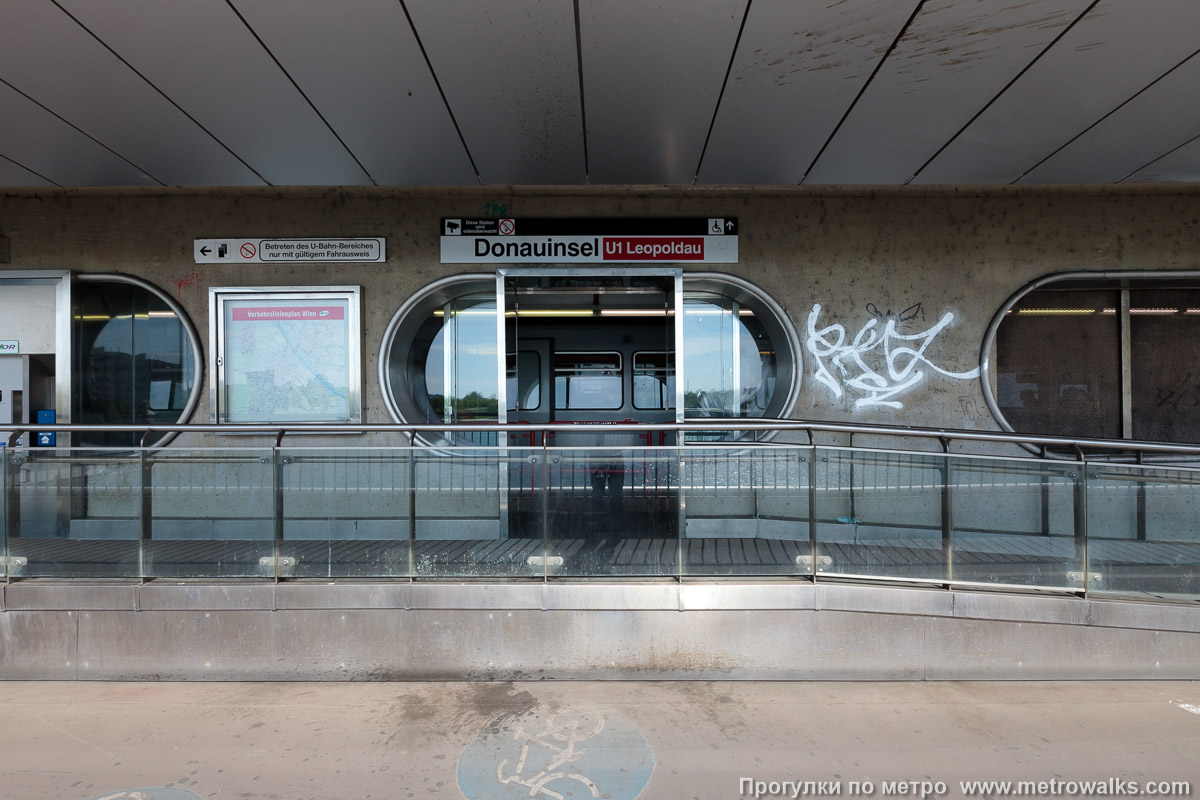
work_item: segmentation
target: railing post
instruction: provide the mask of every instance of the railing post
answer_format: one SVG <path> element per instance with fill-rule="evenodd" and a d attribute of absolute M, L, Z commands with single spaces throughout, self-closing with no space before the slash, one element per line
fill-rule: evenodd
<path fill-rule="evenodd" d="M 7 560 L 9 552 L 9 539 L 20 537 L 20 470 L 23 460 L 22 455 L 17 452 L 16 444 L 22 431 L 14 431 L 9 438 L 4 453 L 4 465 L 6 500 L 6 512 L 4 546 L 6 573 L 11 575 L 11 565 Z"/>
<path fill-rule="evenodd" d="M 687 466 L 687 459 L 683 456 L 685 436 L 683 432 L 679 431 L 676 436 L 675 460 L 676 464 L 677 525 L 676 546 L 676 578 L 682 584 L 684 560 L 684 539 L 686 528 L 686 500 L 684 484 L 684 473 Z"/>
<path fill-rule="evenodd" d="M 284 528 L 283 469 L 282 459 L 280 454 L 279 441 L 281 437 L 277 437 L 276 441 L 271 451 L 273 511 L 272 515 L 273 529 L 273 569 L 274 581 L 278 583 L 280 576 L 280 565 Z"/>
<path fill-rule="evenodd" d="M 408 442 L 408 540 L 409 544 L 408 553 L 408 576 L 410 580 L 415 579 L 416 519 L 416 505 L 417 501 L 415 443 L 415 432 L 410 431 Z"/>
<path fill-rule="evenodd" d="M 541 468 L 542 482 L 541 480 L 543 548 L 542 556 L 543 570 L 543 581 L 548 583 L 550 559 L 550 543 L 549 508 L 550 480 L 549 459 L 547 447 L 548 431 L 542 430 Z"/>
<path fill-rule="evenodd" d="M 1075 449 L 1078 461 L 1078 472 L 1070 474 L 1074 481 L 1074 538 L 1076 562 L 1082 576 L 1081 584 L 1084 595 L 1086 595 L 1089 582 L 1089 572 L 1087 538 L 1087 463 L 1082 449 L 1076 445 Z"/>
<path fill-rule="evenodd" d="M 817 449 L 811 428 L 806 431 L 809 437 L 808 476 L 809 522 L 809 532 L 811 567 L 811 576 L 815 585 L 817 573 L 818 544 L 817 487 Z"/>
<path fill-rule="evenodd" d="M 942 555 L 945 572 L 945 578 L 948 583 L 953 581 L 953 545 L 952 540 L 953 528 L 952 509 L 953 511 L 952 484 L 953 477 L 948 438 L 939 437 L 943 450 L 942 480 L 941 501 Z"/>
<path fill-rule="evenodd" d="M 152 475 L 152 463 L 143 444 L 139 449 L 140 498 L 139 511 L 139 526 L 138 577 L 144 581 L 147 576 L 147 569 L 150 563 L 148 550 L 152 539 L 153 516 L 152 495 L 153 490 Z"/>

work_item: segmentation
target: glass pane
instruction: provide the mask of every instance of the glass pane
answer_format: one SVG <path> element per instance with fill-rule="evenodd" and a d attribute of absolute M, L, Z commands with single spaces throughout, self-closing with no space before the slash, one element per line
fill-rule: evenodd
<path fill-rule="evenodd" d="M 455 299 L 434 314 L 440 323 L 426 352 L 423 373 L 427 394 L 435 420 L 451 422 L 477 422 L 498 420 L 499 395 L 497 378 L 498 358 L 496 323 L 496 303 L 494 295 L 470 295 Z M 454 435 L 465 443 L 496 444 L 496 434 L 485 432 L 465 432 Z"/>
<path fill-rule="evenodd" d="M 375 448 L 356 450 L 325 448 L 297 448 L 280 451 L 283 500 L 283 541 L 279 555 L 292 559 L 294 577 L 405 577 L 409 576 L 410 496 L 411 451 L 407 449 Z"/>
<path fill-rule="evenodd" d="M 225 421 L 239 423 L 268 422 L 345 422 L 351 419 L 351 394 L 358 389 L 350 386 L 351 358 L 350 302 L 343 296 L 310 299 L 254 297 L 223 300 L 224 313 L 224 395 L 221 410 Z"/>
<path fill-rule="evenodd" d="M 151 468 L 153 523 L 147 561 L 147 577 L 274 577 L 274 472 L 272 453 L 269 449 L 171 449 L 152 454 Z"/>
<path fill-rule="evenodd" d="M 1192 600 L 1200 595 L 1200 532 L 1195 524 L 1200 512 L 1200 470 L 1183 468 L 1089 465 L 1087 499 L 1089 592 L 1136 593 L 1169 598 L 1184 596 Z"/>
<path fill-rule="evenodd" d="M 547 470 L 548 573 L 569 576 L 669 576 L 678 574 L 678 449 L 653 447 L 630 449 L 603 446 L 588 449 L 556 448 L 549 451 L 550 463 Z"/>
<path fill-rule="evenodd" d="M 9 571 L 15 577 L 85 577 L 108 578 L 139 577 L 141 470 L 139 459 L 126 453 L 61 449 L 56 451 L 7 452 L 10 486 L 15 479 L 16 491 L 5 501 L 18 503 L 17 527 L 8 531 L 8 556 L 28 560 Z"/>
<path fill-rule="evenodd" d="M 1060 466 L 1032 460 L 998 460 L 956 457 L 950 459 L 951 483 L 953 580 L 960 581 L 1070 588 L 1078 586 L 1071 574 L 1082 569 L 1075 546 L 1075 488 L 1079 465 Z"/>
<path fill-rule="evenodd" d="M 623 389 L 621 355 L 615 352 L 582 353 L 576 352 L 559 352 L 554 354 L 554 406 L 556 410 L 587 410 L 620 409 L 623 404 Z"/>
<path fill-rule="evenodd" d="M 1197 355 L 1195 343 L 1200 337 L 1200 291 L 1194 289 L 1138 290 L 1130 292 L 1131 384 L 1133 416 L 1133 439 L 1180 442 L 1200 442 L 1200 370 L 1196 369 Z"/>
<path fill-rule="evenodd" d="M 683 574 L 698 576 L 805 574 L 812 573 L 809 515 L 809 448 L 776 447 L 764 448 L 688 448 L 683 451 L 682 483 L 686 499 L 687 515 L 683 546 Z"/>
<path fill-rule="evenodd" d="M 636 410 L 673 410 L 675 406 L 675 381 L 673 365 L 674 354 L 663 352 L 643 352 L 634 354 L 633 367 L 633 405 Z"/>
<path fill-rule="evenodd" d="M 528 411 L 537 411 L 541 406 L 541 395 L 540 378 L 541 360 L 538 352 L 528 351 L 520 351 L 515 358 L 510 352 L 507 357 L 507 408 L 509 412 Z"/>
<path fill-rule="evenodd" d="M 75 373 L 72 389 L 73 422 L 86 423 L 170 424 L 177 421 L 191 391 L 195 355 L 180 320 L 161 299 L 138 286 L 81 282 L 76 288 L 72 356 Z M 101 432 L 75 434 L 75 444 L 88 446 L 135 445 L 140 442 L 140 434 Z"/>
<path fill-rule="evenodd" d="M 1022 299 L 1006 316 L 997 332 L 996 402 L 1015 431 L 1085 437 L 1121 437 L 1120 348 L 1119 344 L 1118 291 L 1034 291 Z"/>
<path fill-rule="evenodd" d="M 540 516 L 536 511 L 540 501 L 538 456 L 541 450 L 524 448 L 484 449 L 458 448 L 453 450 L 416 450 L 414 467 L 416 511 L 413 574 L 417 577 L 511 577 L 543 575 Z M 510 487 L 528 487 L 530 500 L 513 510 Z"/>
<path fill-rule="evenodd" d="M 761 415 L 769 403 L 774 389 L 776 372 L 774 348 L 762 327 L 752 313 L 726 297 L 688 296 L 684 301 L 685 412 L 688 417 L 732 417 Z"/>
<path fill-rule="evenodd" d="M 942 553 L 941 507 L 943 481 L 941 456 L 931 455 L 822 448 L 817 450 L 817 487 L 818 551 L 816 558 L 818 572 L 881 577 L 945 580 L 946 570 Z"/>

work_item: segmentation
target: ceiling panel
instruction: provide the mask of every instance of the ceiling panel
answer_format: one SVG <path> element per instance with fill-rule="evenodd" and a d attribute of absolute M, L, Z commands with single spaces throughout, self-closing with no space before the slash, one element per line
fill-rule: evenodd
<path fill-rule="evenodd" d="M 751 8 L 699 173 L 700 183 L 794 184 L 801 181 L 812 162 L 917 5 L 917 0 L 845 0 L 841 2 L 799 3 L 789 0 L 758 0 Z"/>
<path fill-rule="evenodd" d="M 157 0 L 108 0 L 102 4 L 87 0 L 59 0 L 74 16 L 229 147 L 272 184 L 352 185 L 370 183 L 369 179 L 224 0 L 193 0 L 166 4 Z"/>
<path fill-rule="evenodd" d="M 1200 84 L 1200 57 L 1194 56 L 1034 169 L 1021 179 L 1028 183 L 1107 183 L 1120 181 L 1147 164 L 1200 134 L 1200 103 L 1196 102 L 1197 88 Z M 1146 125 L 1147 120 L 1154 120 L 1156 124 Z"/>
<path fill-rule="evenodd" d="M 398 0 L 355 0 L 350 14 L 345 4 L 316 0 L 233 0 L 237 8 L 378 184 L 475 184 L 478 180 Z M 337 53 L 337 58 L 314 57 L 314 53 Z"/>
<path fill-rule="evenodd" d="M 48 187 L 54 184 L 33 173 L 6 157 L 0 154 L 0 186 L 13 187 L 33 186 L 42 187 Z"/>
<path fill-rule="evenodd" d="M 1200 182 L 1200 137 L 1181 146 L 1144 167 L 1126 179 L 1126 182 Z"/>
<path fill-rule="evenodd" d="M 574 12 L 572 0 L 510 0 L 504 3 L 480 3 L 473 0 L 408 0 L 406 5 L 484 183 L 503 184 L 580 184 L 586 181 Z"/>
<path fill-rule="evenodd" d="M 1194 0 L 1103 0 L 916 177 L 914 183 L 1008 183 L 1016 181 L 1029 169 L 1170 69 L 1196 49 L 1200 28 L 1200 4 Z"/>
<path fill-rule="evenodd" d="M 482 4 L 473 0 L 408 0 L 406 6 L 444 91 L 484 184 L 583 184 L 588 175 L 584 174 L 582 114 L 580 108 L 580 76 L 575 45 L 575 12 L 570 0 L 511 0 L 502 4 Z"/>
<path fill-rule="evenodd" d="M 653 3 L 637 0 L 586 0 L 580 3 L 580 28 L 590 182 L 597 183 L 692 183 L 745 9 L 746 0 L 701 4 L 687 0 Z"/>
<path fill-rule="evenodd" d="M 7 85 L 0 82 L 0 153 L 59 184 L 69 186 L 159 186 L 157 182 Z"/>
<path fill-rule="evenodd" d="M 1084 10 L 1092 0 L 1046 0 L 1036 3 L 1013 4 L 1012 0 L 936 0 L 924 6 L 807 177 L 806 184 L 903 184 L 1053 39 Z"/>
<path fill-rule="evenodd" d="M 165 184 L 261 185 L 263 181 L 56 6 L 44 0 L 5 0 L 5 20 L 8 34 L 0 51 L 0 77 L 108 146 Z"/>

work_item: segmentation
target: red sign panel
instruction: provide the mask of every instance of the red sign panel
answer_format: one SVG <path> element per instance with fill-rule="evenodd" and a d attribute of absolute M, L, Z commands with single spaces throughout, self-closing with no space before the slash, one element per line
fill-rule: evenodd
<path fill-rule="evenodd" d="M 318 321 L 345 320 L 345 307 L 337 306 L 303 306 L 301 307 L 233 307 L 232 312 L 232 321 Z"/>
<path fill-rule="evenodd" d="M 671 261 L 704 260 L 704 237 L 603 237 L 603 259 L 619 261 Z"/>

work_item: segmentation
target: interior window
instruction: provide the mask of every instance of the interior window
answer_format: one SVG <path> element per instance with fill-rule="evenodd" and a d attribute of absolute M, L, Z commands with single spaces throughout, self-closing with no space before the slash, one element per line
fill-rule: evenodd
<path fill-rule="evenodd" d="M 621 408 L 623 391 L 620 354 L 615 352 L 564 352 L 554 354 L 554 406 L 556 410 L 596 410 Z"/>

